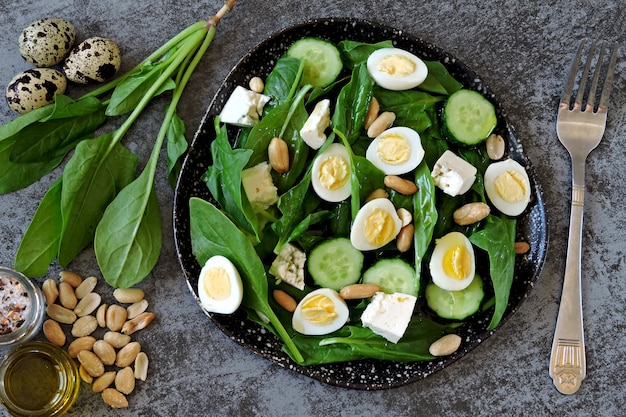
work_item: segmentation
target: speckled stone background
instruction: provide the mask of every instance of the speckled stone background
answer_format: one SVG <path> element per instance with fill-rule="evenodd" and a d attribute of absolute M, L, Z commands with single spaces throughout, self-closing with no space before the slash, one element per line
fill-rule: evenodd
<path fill-rule="evenodd" d="M 365 18 L 399 28 L 445 49 L 475 70 L 499 97 L 542 183 L 550 221 L 550 249 L 542 277 L 518 312 L 493 335 L 462 360 L 424 380 L 398 388 L 371 392 L 351 390 L 327 385 L 282 368 L 245 350 L 225 337 L 199 309 L 190 294 L 176 258 L 171 223 L 173 193 L 165 178 L 165 166 L 160 164 L 157 184 L 164 225 L 164 248 L 154 273 L 141 284 L 158 319 L 137 337 L 151 359 L 148 381 L 137 385 L 128 410 L 112 411 L 85 385 L 70 416 L 126 415 L 139 416 L 352 416 L 367 415 L 416 416 L 451 415 L 455 416 L 502 415 L 525 416 L 623 416 L 626 342 L 624 320 L 626 313 L 626 277 L 624 262 L 624 193 L 626 153 L 624 51 L 620 53 L 605 139 L 589 158 L 584 236 L 583 285 L 588 372 L 579 393 L 566 397 L 556 391 L 548 375 L 547 365 L 562 282 L 570 193 L 570 164 L 567 152 L 559 145 L 555 132 L 555 113 L 569 64 L 580 37 L 601 37 L 616 41 L 624 48 L 626 5 L 617 1 L 600 4 L 581 1 L 495 1 L 491 2 L 443 1 L 318 1 L 314 2 L 242 0 L 222 22 L 215 40 L 182 100 L 179 110 L 191 138 L 218 86 L 239 57 L 272 32 L 306 19 L 334 16 Z M 157 0 L 132 1 L 20 1 L 0 1 L 0 84 L 6 85 L 14 74 L 29 68 L 18 54 L 17 35 L 30 21 L 47 16 L 63 17 L 75 23 L 79 40 L 96 34 L 117 40 L 123 52 L 123 69 L 131 68 L 173 35 L 194 21 L 208 17 L 221 7 L 221 1 Z M 43 194 L 60 171 L 23 190 L 0 196 L 0 264 L 11 266 L 20 240 Z M 157 100 L 125 138 L 127 146 L 146 160 L 166 101 Z M 71 269 L 86 276 L 99 274 L 92 251 L 87 250 L 72 263 Z M 0 107 L 1 124 L 15 117 L 3 103 Z M 98 288 L 110 302 L 111 298 L 103 284 Z M 53 264 L 49 275 L 56 275 L 60 268 Z"/>

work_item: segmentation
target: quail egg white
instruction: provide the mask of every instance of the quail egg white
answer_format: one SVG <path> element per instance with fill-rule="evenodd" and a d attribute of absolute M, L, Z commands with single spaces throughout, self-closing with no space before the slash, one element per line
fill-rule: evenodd
<path fill-rule="evenodd" d="M 339 329 L 348 321 L 349 315 L 349 310 L 347 304 L 339 295 L 337 291 L 327 288 L 319 288 L 306 295 L 297 305 L 292 317 L 292 325 L 294 330 L 305 335 L 323 335 L 331 333 Z"/>
<path fill-rule="evenodd" d="M 510 216 L 516 216 L 522 213 L 526 208 L 530 200 L 531 187 L 528 175 L 525 169 L 516 161 L 510 158 L 503 161 L 493 163 L 489 165 L 485 172 L 484 178 L 485 190 L 489 199 L 496 208 L 503 213 Z"/>
<path fill-rule="evenodd" d="M 68 80 L 82 84 L 87 84 L 93 82 L 103 82 L 109 80 L 116 74 L 120 67 L 121 63 L 121 54 L 119 48 L 115 42 L 108 38 L 96 37 L 92 37 L 82 42 L 73 49 L 65 61 L 63 68 L 67 76 Z"/>
<path fill-rule="evenodd" d="M 367 64 L 368 71 L 373 80 L 379 85 L 384 88 L 397 91 L 410 89 L 415 87 L 422 83 L 426 78 L 428 74 L 428 68 L 422 60 L 413 54 L 405 50 L 397 48 L 382 48 L 375 51 L 368 57 Z"/>
<path fill-rule="evenodd" d="M 312 176 L 311 180 L 313 188 L 319 197 L 326 201 L 333 202 L 339 202 L 348 198 L 351 194 L 351 182 L 350 184 L 351 172 L 348 150 L 341 144 L 333 143 L 319 155 L 316 158 L 312 167 Z"/>
<path fill-rule="evenodd" d="M 435 240 L 435 245 L 429 265 L 429 268 L 433 283 L 444 290 L 451 291 L 457 291 L 462 290 L 468 287 L 474 278 L 475 274 L 475 257 L 472 245 L 468 238 L 463 234 L 459 232 L 451 232 Z"/>
<path fill-rule="evenodd" d="M 20 53 L 27 62 L 37 67 L 52 67 L 62 62 L 70 51 L 74 44 L 75 38 L 75 31 L 74 26 L 70 22 L 63 19 L 55 18 L 44 18 L 32 22 L 22 31 L 18 39 L 18 45 Z"/>
<path fill-rule="evenodd" d="M 418 133 L 414 130 L 408 127 L 398 126 L 386 130 L 374 139 L 367 148 L 366 154 L 366 158 L 387 175 L 401 175 L 409 172 L 415 169 L 423 159 L 425 153 L 421 143 L 421 139 Z"/>
<path fill-rule="evenodd" d="M 6 89 L 6 97 L 9 107 L 14 111 L 20 114 L 24 114 L 35 109 L 49 104 L 53 102 L 56 94 L 63 94 L 67 86 L 67 80 L 64 74 L 56 69 L 48 68 L 40 68 L 36 69 L 30 69 L 18 74 L 11 80 Z"/>
<path fill-rule="evenodd" d="M 351 243 L 356 249 L 364 251 L 373 250 L 380 248 L 395 239 L 399 232 L 402 226 L 402 221 L 398 216 L 396 208 L 390 200 L 386 198 L 376 198 L 363 205 L 358 212 L 355 218 L 351 229 L 350 238 Z"/>
<path fill-rule="evenodd" d="M 234 265 L 228 258 L 217 255 L 208 259 L 201 271 L 198 282 L 198 292 L 201 304 L 207 311 L 222 314 L 230 314 L 236 311 L 243 299 L 243 284 L 239 273 Z"/>

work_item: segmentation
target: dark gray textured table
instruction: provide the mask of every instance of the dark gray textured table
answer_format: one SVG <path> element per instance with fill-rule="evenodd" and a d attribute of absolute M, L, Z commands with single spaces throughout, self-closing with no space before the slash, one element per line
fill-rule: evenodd
<path fill-rule="evenodd" d="M 519 311 L 493 335 L 460 361 L 426 379 L 399 388 L 370 392 L 351 390 L 326 385 L 280 367 L 247 351 L 224 336 L 194 303 L 177 262 L 171 224 L 173 192 L 165 179 L 165 164 L 159 166 L 157 185 L 164 225 L 164 244 L 159 263 L 142 285 L 158 319 L 139 337 L 151 359 L 148 381 L 138 384 L 127 411 L 112 411 L 85 386 L 70 416 L 107 415 L 165 416 L 199 415 L 266 416 L 444 415 L 607 416 L 624 414 L 625 337 L 626 281 L 624 259 L 624 193 L 626 153 L 624 145 L 626 110 L 624 60 L 619 60 L 605 138 L 589 159 L 584 240 L 583 287 L 588 373 L 578 394 L 564 397 L 552 385 L 547 368 L 563 273 L 570 193 L 570 162 L 555 133 L 555 112 L 568 66 L 580 37 L 604 37 L 625 44 L 626 5 L 616 1 L 599 4 L 572 0 L 540 2 L 518 1 L 469 2 L 465 1 L 327 1 L 243 1 L 222 21 L 215 40 L 184 95 L 179 109 L 191 138 L 219 84 L 239 57 L 272 32 L 309 18 L 339 16 L 364 18 L 394 26 L 439 46 L 473 68 L 499 97 L 540 179 L 548 209 L 551 240 L 548 258 L 541 278 Z M 221 1 L 158 0 L 62 1 L 5 0 L 0 3 L 0 83 L 4 87 L 15 74 L 29 67 L 18 54 L 17 35 L 32 20 L 48 16 L 64 17 L 75 24 L 80 40 L 92 35 L 109 36 L 118 42 L 123 52 L 123 70 L 133 66 L 188 24 L 209 16 L 221 7 Z M 0 196 L 0 264 L 11 266 L 21 237 L 44 193 L 59 171 L 24 190 Z M 145 161 L 158 128 L 165 101 L 157 100 L 127 136 L 125 143 Z M 69 267 L 84 276 L 99 274 L 92 250 L 86 250 Z M 0 124 L 15 117 L 4 104 L 0 106 Z M 60 272 L 56 263 L 50 270 L 51 277 Z"/>

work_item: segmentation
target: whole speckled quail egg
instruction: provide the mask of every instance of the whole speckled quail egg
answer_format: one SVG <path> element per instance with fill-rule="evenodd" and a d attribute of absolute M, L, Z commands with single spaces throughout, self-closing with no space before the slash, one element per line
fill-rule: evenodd
<path fill-rule="evenodd" d="M 60 71 L 50 68 L 38 68 L 27 70 L 16 75 L 10 82 L 6 89 L 6 94 L 7 102 L 10 108 L 18 113 L 23 114 L 54 102 L 55 94 L 63 94 L 67 86 L 67 80 L 64 74 Z"/>
<path fill-rule="evenodd" d="M 110 79 L 116 74 L 120 67 L 121 63 L 121 54 L 118 46 L 113 40 L 101 37 L 93 37 L 83 41 L 75 47 L 65 61 L 63 68 L 68 80 L 82 84 L 86 84 L 94 82 L 104 82 Z"/>
<path fill-rule="evenodd" d="M 44 18 L 31 22 L 21 33 L 18 40 L 19 51 L 23 58 L 29 63 L 37 67 L 52 67 L 62 62 L 70 51 L 74 44 L 75 38 L 75 30 L 73 25 L 69 21 L 58 18 Z"/>

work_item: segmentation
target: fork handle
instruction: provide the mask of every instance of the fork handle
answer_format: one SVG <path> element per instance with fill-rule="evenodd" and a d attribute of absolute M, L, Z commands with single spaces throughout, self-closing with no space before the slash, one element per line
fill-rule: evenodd
<path fill-rule="evenodd" d="M 584 190 L 584 161 L 578 164 L 573 161 L 572 179 L 573 179 L 568 245 L 563 286 L 552 347 L 549 373 L 557 389 L 564 394 L 573 394 L 579 389 L 581 382 L 586 377 L 586 365 L 583 322 L 581 286 L 581 265 L 582 245 Z"/>

